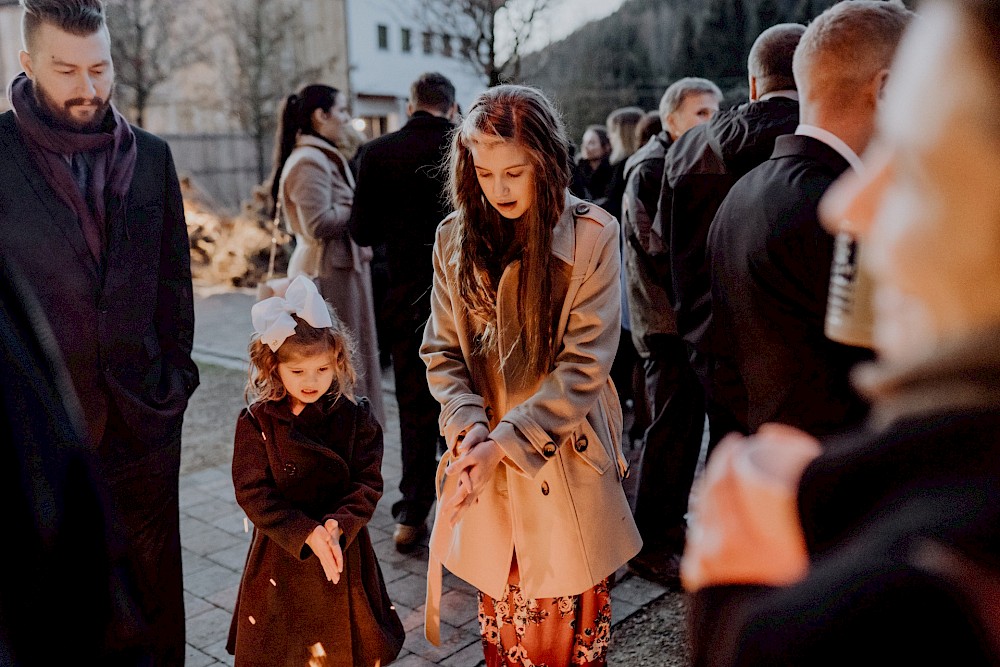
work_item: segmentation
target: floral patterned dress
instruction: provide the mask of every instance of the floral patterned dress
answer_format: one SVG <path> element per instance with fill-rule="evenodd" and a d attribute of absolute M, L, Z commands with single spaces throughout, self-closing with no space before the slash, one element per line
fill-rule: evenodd
<path fill-rule="evenodd" d="M 526 598 L 516 584 L 509 582 L 506 598 L 497 601 L 484 593 L 479 593 L 479 620 L 487 667 L 603 667 L 606 663 L 606 657 L 611 635 L 611 602 L 607 578 L 580 595 L 537 599 Z"/>

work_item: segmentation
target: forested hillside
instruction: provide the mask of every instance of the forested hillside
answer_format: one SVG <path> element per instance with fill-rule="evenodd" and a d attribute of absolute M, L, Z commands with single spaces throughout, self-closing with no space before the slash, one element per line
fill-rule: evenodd
<path fill-rule="evenodd" d="M 521 82 L 539 86 L 555 98 L 564 116 L 572 138 L 578 142 L 586 124 L 603 122 L 610 111 L 621 106 L 634 105 L 647 109 L 655 109 L 664 90 L 673 81 L 684 76 L 702 76 L 715 81 L 727 95 L 727 104 L 742 101 L 747 97 L 746 61 L 750 46 L 763 29 L 780 22 L 807 22 L 837 0 L 627 0 L 619 10 L 605 19 L 588 24 L 565 39 L 524 58 Z"/>

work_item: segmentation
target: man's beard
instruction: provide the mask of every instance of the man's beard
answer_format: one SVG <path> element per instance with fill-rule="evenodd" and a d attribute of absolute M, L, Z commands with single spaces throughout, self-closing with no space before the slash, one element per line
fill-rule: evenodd
<path fill-rule="evenodd" d="M 90 99 L 84 98 L 73 98 L 67 101 L 61 106 L 55 102 L 44 90 L 36 79 L 32 84 L 34 98 L 40 112 L 47 121 L 59 128 L 77 132 L 90 133 L 95 133 L 100 131 L 105 121 L 114 90 L 113 83 L 106 100 L 96 96 Z M 80 120 L 74 117 L 71 112 L 74 106 L 95 105 L 97 109 L 91 120 Z"/>

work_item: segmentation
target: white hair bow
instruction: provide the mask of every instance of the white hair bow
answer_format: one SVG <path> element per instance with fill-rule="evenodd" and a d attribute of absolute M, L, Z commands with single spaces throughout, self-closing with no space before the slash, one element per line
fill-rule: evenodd
<path fill-rule="evenodd" d="M 290 283 L 284 297 L 274 296 L 254 304 L 251 310 L 252 324 L 261 341 L 269 346 L 272 351 L 276 352 L 286 339 L 295 332 L 296 323 L 292 316 L 294 314 L 314 328 L 325 328 L 333 325 L 327 306 L 313 282 L 305 276 L 299 276 Z"/>

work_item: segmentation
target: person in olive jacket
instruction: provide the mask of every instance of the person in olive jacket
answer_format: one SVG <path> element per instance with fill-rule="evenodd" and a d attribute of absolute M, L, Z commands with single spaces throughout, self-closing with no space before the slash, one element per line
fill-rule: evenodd
<path fill-rule="evenodd" d="M 241 413 L 237 423 L 232 474 L 237 500 L 255 527 L 234 612 L 227 649 L 236 656 L 235 665 L 300 666 L 325 655 L 324 664 L 337 666 L 387 664 L 397 656 L 406 635 L 389 599 L 366 526 L 382 493 L 381 462 L 383 450 L 382 433 L 368 400 L 353 398 L 355 372 L 350 357 L 352 342 L 310 280 L 303 276 L 292 281 L 284 297 L 277 296 L 255 304 L 251 313 L 256 334 L 250 346 L 251 376 L 247 391 L 257 399 Z"/>

